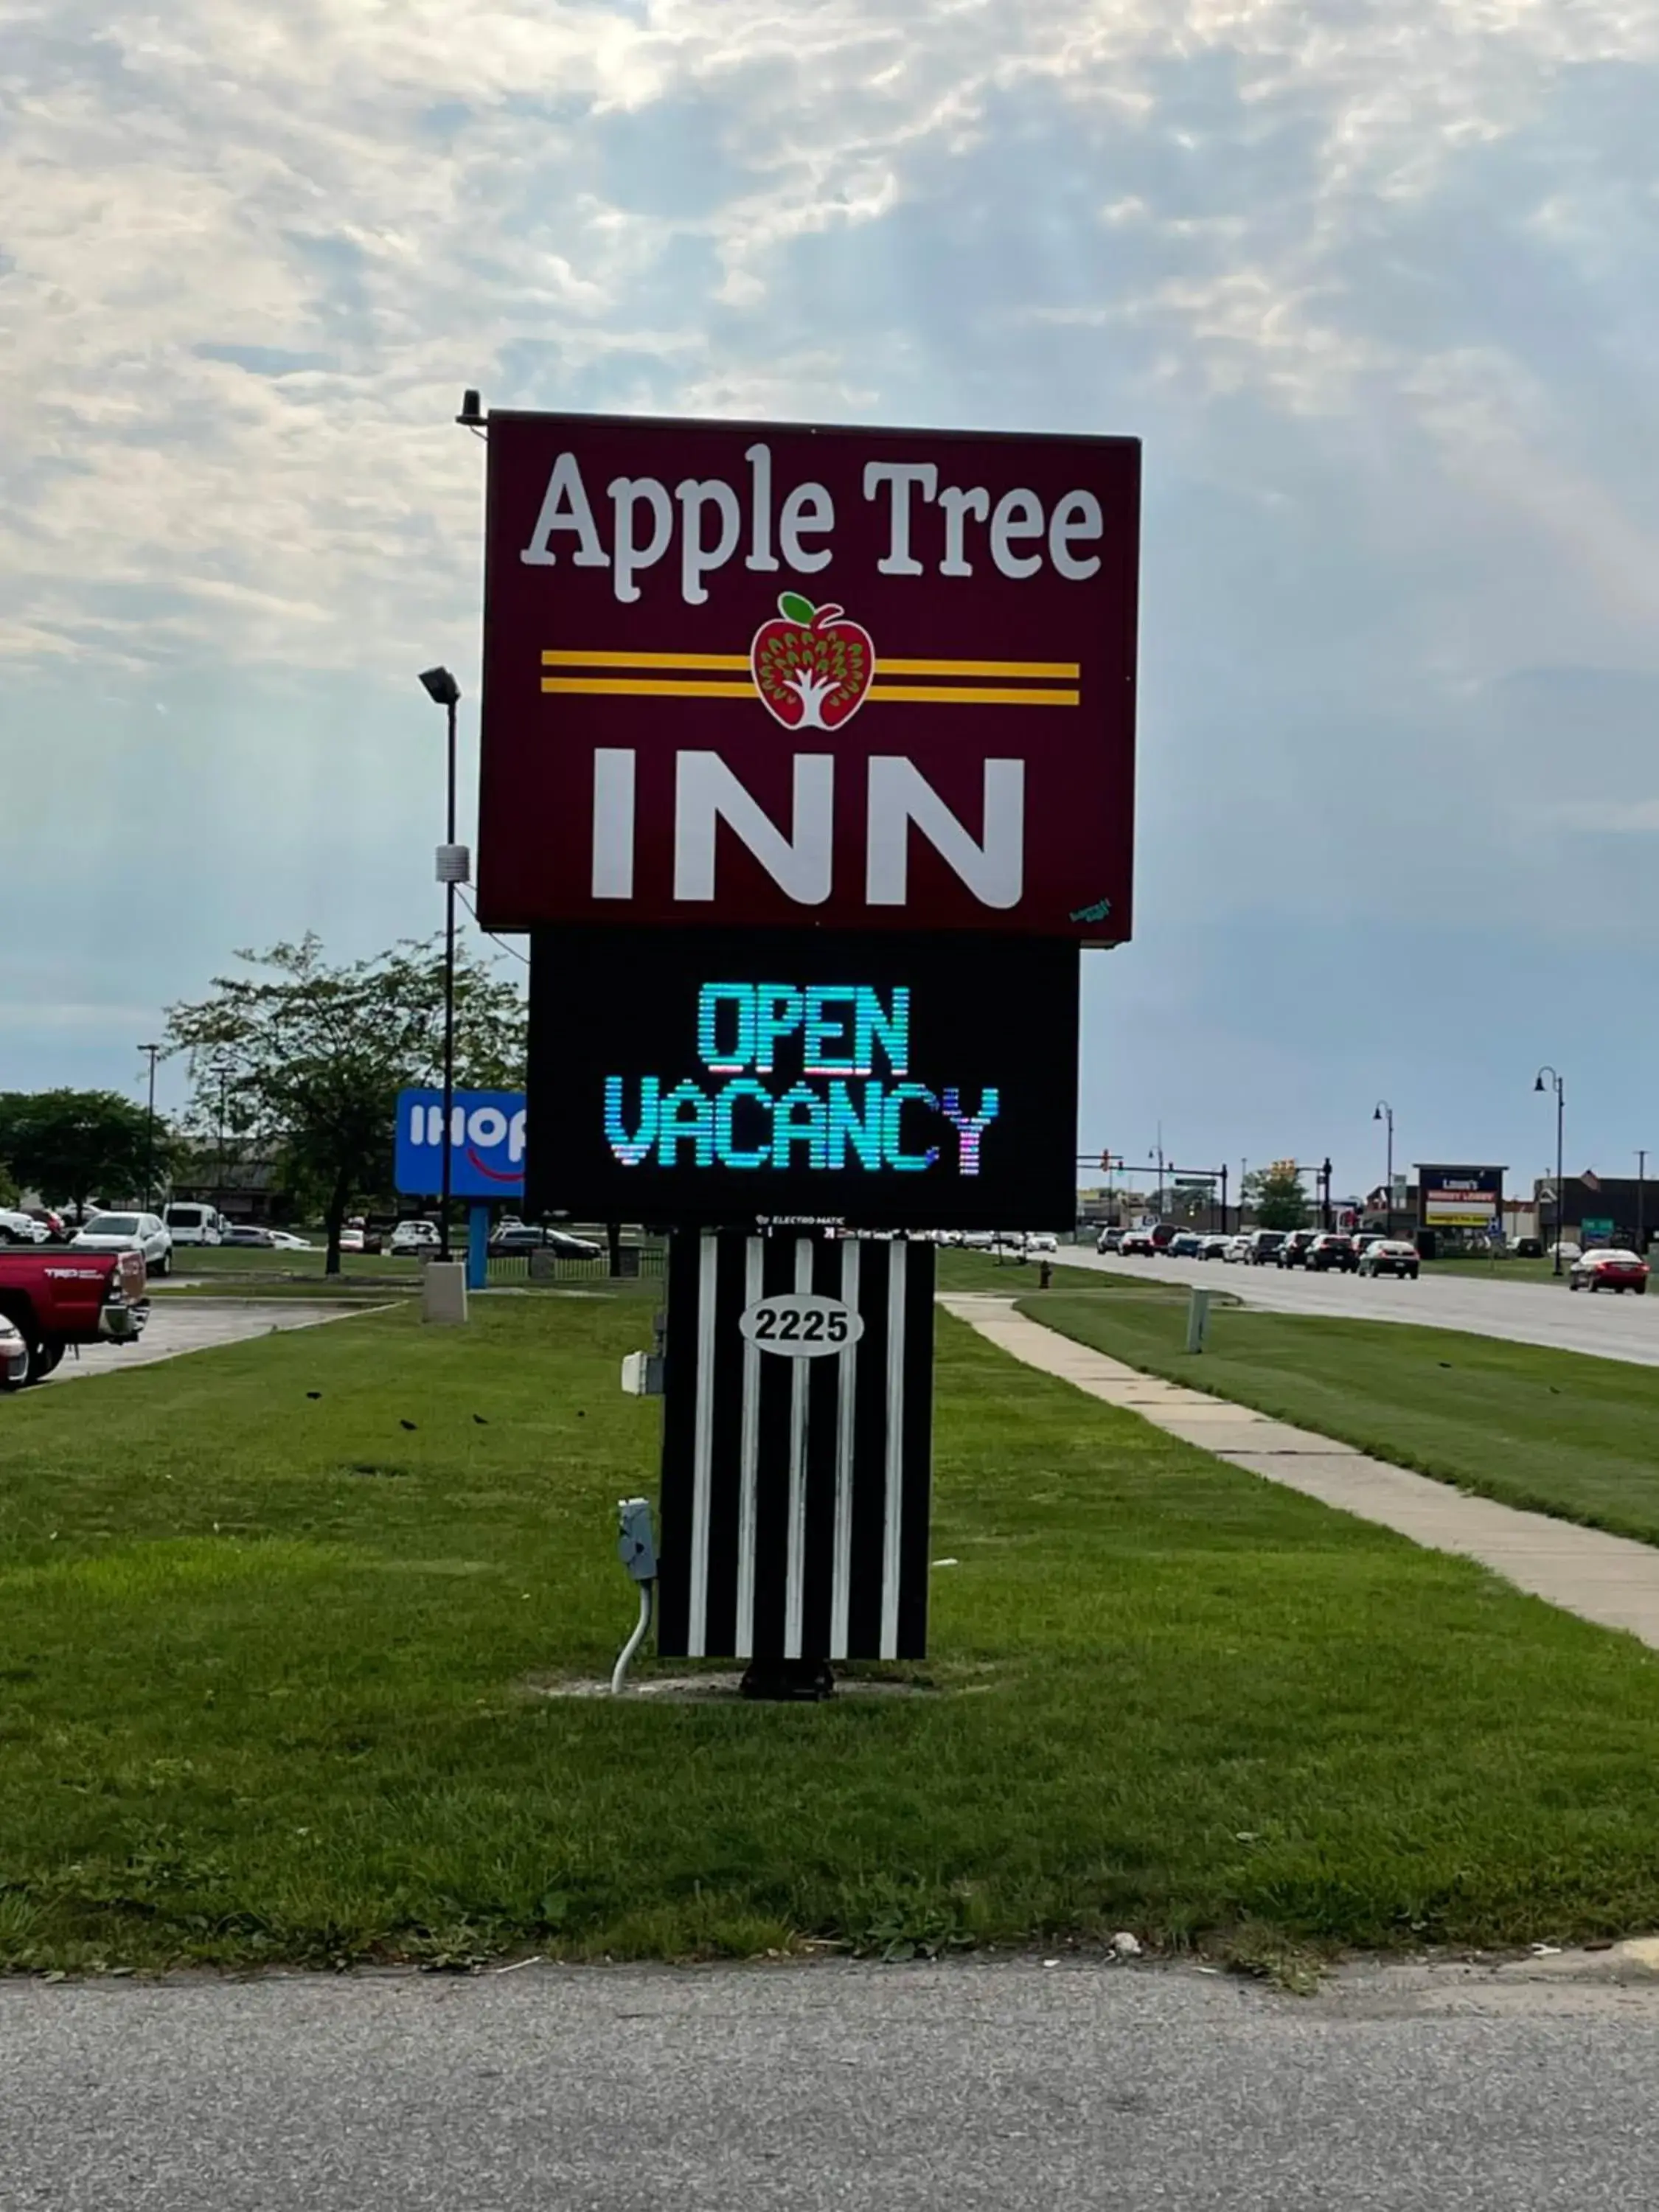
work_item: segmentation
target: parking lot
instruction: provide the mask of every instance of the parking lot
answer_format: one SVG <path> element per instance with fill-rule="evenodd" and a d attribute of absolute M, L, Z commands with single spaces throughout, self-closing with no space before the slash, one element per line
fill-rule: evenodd
<path fill-rule="evenodd" d="M 212 1300 L 161 1296 L 153 1299 L 149 1320 L 139 1341 L 131 1346 L 105 1344 L 69 1348 L 62 1363 L 42 1387 L 157 1363 L 279 1331 L 312 1328 L 365 1310 L 362 1305 L 295 1299 L 286 1301 Z"/>

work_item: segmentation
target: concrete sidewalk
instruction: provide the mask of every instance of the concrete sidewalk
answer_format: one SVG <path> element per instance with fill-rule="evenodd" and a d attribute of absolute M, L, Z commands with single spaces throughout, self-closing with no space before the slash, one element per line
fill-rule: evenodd
<path fill-rule="evenodd" d="M 945 1295 L 939 1303 L 1010 1355 L 1245 1469 L 1405 1535 L 1419 1545 L 1468 1556 L 1529 1593 L 1603 1626 L 1625 1630 L 1659 1650 L 1659 1548 L 1507 1506 L 1376 1460 L 1339 1443 L 1188 1388 L 1149 1376 L 1017 1313 L 1011 1300 L 979 1293 Z"/>

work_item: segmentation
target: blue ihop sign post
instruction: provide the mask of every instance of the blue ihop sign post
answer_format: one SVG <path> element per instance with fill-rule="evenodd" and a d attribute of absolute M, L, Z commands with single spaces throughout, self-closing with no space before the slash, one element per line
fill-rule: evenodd
<path fill-rule="evenodd" d="M 471 1288 L 483 1288 L 486 1279 L 489 1225 L 486 1201 L 523 1201 L 526 1102 L 523 1091 L 457 1090 L 453 1095 L 450 1133 L 452 1196 L 473 1200 L 469 1218 L 468 1283 Z M 405 1090 L 398 1097 L 394 1184 L 400 1194 L 435 1198 L 441 1191 L 442 1093 L 437 1087 Z"/>

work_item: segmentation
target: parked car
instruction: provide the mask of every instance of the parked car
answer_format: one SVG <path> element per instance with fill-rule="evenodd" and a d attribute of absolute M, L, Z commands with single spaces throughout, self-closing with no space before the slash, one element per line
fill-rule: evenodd
<path fill-rule="evenodd" d="M 1107 1226 L 1100 1231 L 1097 1238 L 1096 1248 L 1097 1255 L 1119 1251 L 1124 1232 L 1120 1226 Z"/>
<path fill-rule="evenodd" d="M 1352 1272 L 1358 1262 L 1352 1237 L 1342 1232 L 1322 1232 L 1312 1239 L 1307 1249 L 1304 1264 L 1311 1272 Z"/>
<path fill-rule="evenodd" d="M 1380 1238 L 1369 1244 L 1358 1260 L 1358 1273 L 1363 1276 L 1375 1277 L 1384 1274 L 1416 1280 L 1419 1275 L 1420 1260 L 1415 1245 L 1405 1240 Z"/>
<path fill-rule="evenodd" d="M 47 1241 L 45 1227 L 27 1213 L 18 1210 L 0 1208 L 0 1244 L 33 1246 Z"/>
<path fill-rule="evenodd" d="M 222 1242 L 224 1245 L 241 1249 L 274 1249 L 274 1237 L 272 1231 L 261 1224 L 244 1222 L 227 1224 L 222 1232 Z"/>
<path fill-rule="evenodd" d="M 0 1391 L 22 1388 L 30 1379 L 30 1355 L 27 1343 L 17 1324 L 0 1313 Z"/>
<path fill-rule="evenodd" d="M 1164 1249 L 1168 1256 L 1188 1258 L 1194 1258 L 1202 1256 L 1203 1238 L 1199 1233 L 1187 1230 L 1177 1230 L 1170 1236 Z"/>
<path fill-rule="evenodd" d="M 218 1246 L 224 1241 L 225 1223 L 216 1208 L 209 1204 L 195 1202 L 178 1202 L 167 1206 L 161 1216 L 175 1246 Z"/>
<path fill-rule="evenodd" d="M 1145 1229 L 1133 1229 L 1121 1231 L 1119 1250 L 1122 1256 L 1154 1256 L 1158 1249 L 1152 1231 Z"/>
<path fill-rule="evenodd" d="M 1305 1265 L 1309 1249 L 1319 1231 L 1305 1228 L 1292 1231 L 1285 1234 L 1276 1255 L 1277 1264 L 1282 1268 Z"/>
<path fill-rule="evenodd" d="M 287 1251 L 315 1249 L 311 1239 L 282 1229 L 270 1229 L 268 1233 L 271 1245 L 276 1249 Z"/>
<path fill-rule="evenodd" d="M 1644 1295 L 1650 1271 L 1646 1263 L 1633 1251 L 1619 1248 L 1601 1248 L 1581 1254 L 1571 1264 L 1568 1271 L 1569 1289 L 1594 1292 L 1603 1290 L 1632 1291 L 1638 1295 Z"/>
<path fill-rule="evenodd" d="M 1256 1229 L 1249 1233 L 1249 1261 L 1254 1265 L 1276 1264 L 1280 1249 L 1285 1242 L 1286 1231 L 1269 1229 Z"/>
<path fill-rule="evenodd" d="M 407 1256 L 439 1250 L 442 1241 L 437 1224 L 422 1218 L 401 1221 L 393 1230 L 387 1249 L 392 1255 Z"/>
<path fill-rule="evenodd" d="M 67 1346 L 86 1343 L 136 1341 L 149 1314 L 144 1261 L 141 1252 L 55 1252 L 9 1248 L 0 1251 L 0 1314 L 21 1335 L 27 1356 L 25 1373 L 9 1376 L 11 1387 L 43 1379 L 60 1363 Z"/>
<path fill-rule="evenodd" d="M 1217 1233 L 1204 1235 L 1200 1241 L 1199 1257 L 1206 1261 L 1226 1259 L 1233 1240 L 1231 1237 Z"/>
<path fill-rule="evenodd" d="M 148 1274 L 164 1278 L 171 1272 L 173 1243 L 170 1233 L 160 1217 L 151 1212 L 124 1212 L 95 1213 L 76 1232 L 70 1243 L 70 1250 L 113 1253 L 137 1251 L 143 1256 Z"/>
<path fill-rule="evenodd" d="M 520 1224 L 500 1230 L 491 1239 L 488 1249 L 492 1255 L 502 1255 L 539 1249 L 551 1251 L 556 1257 L 576 1260 L 594 1260 L 605 1257 L 605 1246 L 555 1227 Z M 976 1249 L 988 1249 L 994 1240 L 988 1234 L 981 1244 L 978 1235 L 970 1235 L 963 1241 Z"/>

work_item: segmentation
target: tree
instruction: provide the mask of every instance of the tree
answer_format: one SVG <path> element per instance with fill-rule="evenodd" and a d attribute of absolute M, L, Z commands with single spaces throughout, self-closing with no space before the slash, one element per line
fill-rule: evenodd
<path fill-rule="evenodd" d="M 327 1230 L 326 1273 L 339 1273 L 339 1237 L 353 1196 L 389 1186 L 397 1094 L 404 1087 L 438 1083 L 441 1077 L 445 994 L 442 941 L 404 942 L 374 958 L 337 966 L 326 963 L 320 939 L 310 933 L 300 942 L 236 955 L 255 975 L 214 978 L 210 997 L 167 1009 L 168 1053 L 187 1054 L 198 1126 L 215 1126 L 222 1098 L 239 1139 L 261 1143 L 281 1161 L 290 1185 L 318 1193 Z M 456 1085 L 518 1088 L 524 1081 L 527 1009 L 520 991 L 465 951 L 458 956 L 455 993 Z"/>
<path fill-rule="evenodd" d="M 1249 1175 L 1243 1187 L 1245 1198 L 1253 1206 L 1259 1226 L 1288 1231 L 1308 1224 L 1309 1205 L 1300 1173 L 1293 1162 L 1281 1161 Z"/>
<path fill-rule="evenodd" d="M 36 1188 L 47 1201 L 70 1200 L 78 1212 L 94 1194 L 132 1194 L 164 1171 L 172 1150 L 172 1138 L 158 1123 L 152 1158 L 150 1119 L 146 1109 L 115 1091 L 58 1090 L 0 1094 L 0 1156 L 19 1185 Z"/>

